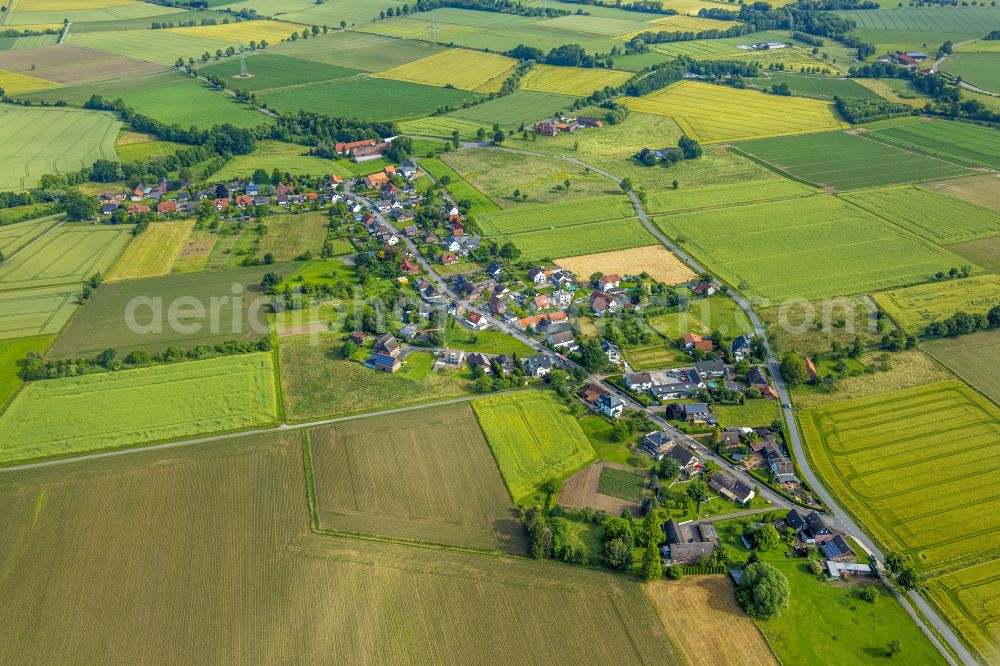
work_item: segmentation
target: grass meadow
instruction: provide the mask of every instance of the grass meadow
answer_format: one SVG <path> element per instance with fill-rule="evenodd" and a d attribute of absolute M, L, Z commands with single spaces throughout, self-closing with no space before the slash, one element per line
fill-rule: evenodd
<path fill-rule="evenodd" d="M 1000 235 L 1000 213 L 964 202 L 959 199 L 934 193 L 932 190 L 913 187 L 890 188 L 866 190 L 844 195 L 844 199 L 905 229 L 936 243 L 947 244 Z"/>
<path fill-rule="evenodd" d="M 83 224 L 67 223 L 43 236 L 9 260 L 0 265 L 0 290 L 5 291 L 82 283 L 95 273 L 106 273 L 122 253 L 131 238 L 129 226 L 98 226 Z"/>
<path fill-rule="evenodd" d="M 968 335 L 924 341 L 920 346 L 931 356 L 965 381 L 995 402 L 1000 404 L 1000 376 L 996 371 L 995 365 L 983 360 L 999 358 L 1000 352 L 1000 331 L 984 331 Z"/>
<path fill-rule="evenodd" d="M 942 63 L 941 70 L 954 76 L 958 76 L 977 87 L 994 93 L 1000 91 L 1000 53 L 992 52 L 960 52 L 950 56 Z"/>
<path fill-rule="evenodd" d="M 289 421 L 298 421 L 355 414 L 420 404 L 469 395 L 474 392 L 471 372 L 446 370 L 429 373 L 417 373 L 412 377 L 405 367 L 395 374 L 381 373 L 353 361 L 342 359 L 339 351 L 342 341 L 339 336 L 321 336 L 316 340 L 301 336 L 281 340 L 280 348 L 280 364 L 284 402 Z M 338 388 L 334 394 L 329 388 L 334 386 Z"/>
<path fill-rule="evenodd" d="M 818 195 L 806 200 L 795 199 L 656 217 L 655 222 L 670 237 L 683 240 L 683 246 L 733 286 L 744 284 L 750 291 L 774 302 L 793 297 L 812 299 L 824 296 L 839 296 L 904 285 L 929 279 L 938 271 L 960 264 L 959 258 L 949 252 L 895 228 L 867 212 L 831 196 Z"/>
<path fill-rule="evenodd" d="M 722 207 L 730 205 L 809 196 L 816 193 L 815 188 L 784 178 L 774 178 L 740 185 L 736 183 L 703 187 L 683 188 L 675 190 L 669 189 L 649 193 L 647 203 L 643 208 L 649 213 L 670 213 L 709 208 Z"/>
<path fill-rule="evenodd" d="M 710 336 L 713 331 L 719 331 L 729 337 L 735 337 L 741 334 L 752 332 L 753 328 L 749 320 L 733 299 L 723 295 L 718 294 L 709 297 L 690 300 L 685 309 L 648 318 L 647 323 L 652 328 L 670 339 L 677 339 L 689 332 L 704 336 Z"/>
<path fill-rule="evenodd" d="M 522 232 L 548 230 L 610 220 L 619 220 L 634 215 L 635 211 L 629 199 L 624 196 L 604 196 L 577 200 L 563 204 L 530 204 L 508 209 L 478 214 L 477 221 L 486 236 L 524 233 Z"/>
<path fill-rule="evenodd" d="M 118 349 L 121 358 L 134 349 L 157 353 L 172 345 L 188 351 L 201 344 L 212 344 L 229 340 L 258 340 L 268 332 L 264 308 L 267 298 L 259 283 L 264 273 L 272 270 L 281 274 L 295 270 L 295 264 L 243 268 L 235 270 L 165 276 L 105 283 L 98 289 L 63 333 L 50 351 L 54 358 L 93 356 L 108 348 Z M 170 325 L 170 310 L 175 309 L 177 326 Z M 139 298 L 143 304 L 130 310 L 130 303 Z M 130 312 L 137 327 L 134 331 L 129 324 Z"/>
<path fill-rule="evenodd" d="M 854 134 L 836 132 L 754 141 L 738 144 L 739 149 L 791 176 L 822 187 L 845 190 L 921 181 L 971 174 L 969 170 L 952 163 L 904 150 Z"/>
<path fill-rule="evenodd" d="M 474 410 L 512 497 L 517 502 L 531 502 L 540 485 L 551 479 L 561 480 L 582 468 L 595 457 L 594 451 L 579 425 L 564 406 L 548 393 L 535 392 L 516 395 L 506 395 L 473 401 Z"/>
<path fill-rule="evenodd" d="M 153 223 L 142 233 L 133 239 L 107 276 L 108 280 L 132 279 L 165 275 L 169 273 L 192 231 L 195 221 L 191 220 L 174 221 Z"/>
<path fill-rule="evenodd" d="M 115 154 L 113 146 L 120 124 L 111 114 L 65 108 L 51 108 L 47 109 L 0 105 L 0 189 L 7 190 L 29 188 L 36 185 L 39 177 L 44 174 L 76 171 L 100 158 L 114 159 Z M 60 137 L 57 142 L 52 137 Z"/>
<path fill-rule="evenodd" d="M 103 449 L 138 445 L 211 433 L 236 430 L 274 422 L 278 419 L 277 400 L 271 353 L 260 353 L 226 357 L 161 366 L 32 382 L 23 389 L 0 418 L 0 432 L 4 433 L 0 447 L 0 462 L 68 455 Z"/>
<path fill-rule="evenodd" d="M 260 237 L 252 225 L 246 225 L 232 247 L 232 252 L 225 257 L 224 268 L 239 268 L 243 260 L 248 257 L 260 258 L 267 253 L 272 254 L 276 262 L 286 262 L 291 261 L 309 251 L 315 256 L 319 255 L 327 239 L 329 224 L 329 215 L 324 211 L 315 211 L 302 214 L 272 215 L 263 220 L 268 232 Z M 252 246 L 255 241 L 259 243 L 260 250 L 253 254 Z"/>
<path fill-rule="evenodd" d="M 268 140 L 258 141 L 255 149 L 251 154 L 234 156 L 217 172 L 213 174 L 213 179 L 223 180 L 250 176 L 258 168 L 263 168 L 269 172 L 276 168 L 282 173 L 290 173 L 294 175 L 308 175 L 319 176 L 333 174 L 350 177 L 351 172 L 342 168 L 340 161 L 334 161 L 308 155 L 308 148 L 295 144 Z"/>
<path fill-rule="evenodd" d="M 915 149 L 944 157 L 962 164 L 980 165 L 994 169 L 1000 169 L 1000 138 L 988 128 L 957 121 L 930 121 L 920 120 L 873 128 L 871 132 L 872 137 L 880 141 L 906 149 Z"/>
<path fill-rule="evenodd" d="M 960 279 L 936 281 L 872 295 L 880 309 L 905 329 L 919 335 L 925 327 L 934 321 L 945 319 L 958 311 L 984 314 L 1000 303 L 1000 275 L 984 274 Z"/>
<path fill-rule="evenodd" d="M 876 100 L 881 99 L 876 93 L 851 79 L 817 75 L 807 75 L 772 71 L 761 77 L 752 79 L 752 83 L 761 87 L 768 87 L 780 84 L 787 83 L 793 94 L 822 99 L 831 99 L 835 97 L 850 97 Z"/>
<path fill-rule="evenodd" d="M 437 181 L 444 177 L 449 179 L 447 189 L 456 200 L 468 200 L 471 204 L 469 210 L 473 213 L 480 213 L 499 210 L 498 206 L 486 195 L 468 182 L 453 168 L 439 158 L 422 159 L 419 166 Z"/>
<path fill-rule="evenodd" d="M 29 353 L 44 353 L 54 337 L 44 335 L 6 340 L 0 346 L 0 409 L 2 409 L 21 384 L 20 374 L 26 357 Z"/>
<path fill-rule="evenodd" d="M 523 529 L 471 407 L 463 403 L 411 412 L 356 420 L 311 431 L 309 436 L 320 528 L 341 532 L 371 534 L 492 550 L 527 551 Z M 400 475 L 398 461 L 407 460 L 407 471 Z"/>
<path fill-rule="evenodd" d="M 762 137 L 788 135 L 839 129 L 846 126 L 836 116 L 830 103 L 803 98 L 774 96 L 755 91 L 741 90 L 689 81 L 683 81 L 642 97 L 628 98 L 625 103 L 633 110 L 673 118 L 687 135 L 705 143 L 725 142 Z"/>
<path fill-rule="evenodd" d="M 553 662 L 568 659 L 585 664 L 621 662 L 680 664 L 639 584 L 617 574 L 579 567 L 554 566 L 516 557 L 502 557 L 331 536 L 311 532 L 300 433 L 270 434 L 6 474 L 0 477 L 0 502 L 5 508 L 5 528 L 0 535 L 6 575 L 0 581 L 0 620 L 12 626 L 28 617 L 36 618 L 36 632 L 15 632 L 0 645 L 0 660 L 6 663 L 41 662 L 155 661 L 167 651 L 183 662 L 228 661 L 423 663 L 499 663 L 509 658 L 512 641 L 527 641 L 538 658 Z M 313 610 L 288 627 L 288 619 L 305 608 Z M 261 632 L 263 625 L 286 626 L 284 631 Z"/>
<path fill-rule="evenodd" d="M 426 43 L 386 38 L 352 31 L 317 36 L 304 41 L 300 40 L 294 43 L 288 42 L 269 47 L 269 53 L 370 72 L 390 68 L 443 51 L 443 47 L 433 47 Z"/>

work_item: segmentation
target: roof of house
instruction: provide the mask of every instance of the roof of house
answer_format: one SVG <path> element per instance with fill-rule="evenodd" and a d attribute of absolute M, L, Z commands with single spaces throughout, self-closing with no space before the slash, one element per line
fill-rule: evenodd
<path fill-rule="evenodd" d="M 749 339 L 745 336 L 738 336 L 733 342 L 731 348 L 734 351 L 741 349 L 749 349 L 750 347 Z"/>
<path fill-rule="evenodd" d="M 610 284 L 620 282 L 621 278 L 619 274 L 607 274 L 598 279 L 598 283 L 603 285 L 606 284 Z"/>
<path fill-rule="evenodd" d="M 377 337 L 373 345 L 373 349 L 377 351 L 382 350 L 389 353 L 393 352 L 399 348 L 399 344 L 391 333 L 386 333 Z"/>
<path fill-rule="evenodd" d="M 786 522 L 788 526 L 797 531 L 803 529 L 806 525 L 804 518 L 798 510 L 793 508 L 786 513 Z"/>
<path fill-rule="evenodd" d="M 489 357 L 482 353 L 478 352 L 475 352 L 467 354 L 466 359 L 470 366 L 475 367 L 490 367 L 490 361 Z"/>
<path fill-rule="evenodd" d="M 853 550 L 842 535 L 838 534 L 833 538 L 823 543 L 820 548 L 826 558 L 833 559 L 845 556 L 852 556 L 855 554 Z"/>
<path fill-rule="evenodd" d="M 697 456 L 685 448 L 679 445 L 675 445 L 667 454 L 674 458 L 682 467 L 686 467 L 694 462 L 697 462 Z"/>
<path fill-rule="evenodd" d="M 762 368 L 758 366 L 752 366 L 748 374 L 748 380 L 751 385 L 766 385 L 768 384 L 766 376 L 765 376 Z"/>
<path fill-rule="evenodd" d="M 570 342 L 574 341 L 574 336 L 572 331 L 565 331 L 556 333 L 549 336 L 549 340 L 553 345 L 558 344 Z"/>
<path fill-rule="evenodd" d="M 701 374 L 715 374 L 724 372 L 725 368 L 724 362 L 720 360 L 708 361 L 710 360 L 696 361 L 695 367 L 696 371 Z"/>
<path fill-rule="evenodd" d="M 812 511 L 804 517 L 810 532 L 813 536 L 817 536 L 825 532 L 832 532 L 833 530 L 827 523 L 823 516 L 816 511 Z"/>
<path fill-rule="evenodd" d="M 378 367 L 394 367 L 400 363 L 399 359 L 387 354 L 376 354 L 373 361 L 374 365 Z"/>

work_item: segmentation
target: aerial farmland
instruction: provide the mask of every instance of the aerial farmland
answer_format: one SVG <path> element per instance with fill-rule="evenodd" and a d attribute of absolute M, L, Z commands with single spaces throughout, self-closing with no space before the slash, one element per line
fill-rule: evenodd
<path fill-rule="evenodd" d="M 1000 468 L 1000 10 L 986 2 L 610 0 L 383 0 L 11 0 L 0 6 L 0 516 L 1 663 L 257 663 L 568 664 L 897 664 L 985 666 L 1000 662 L 997 472 Z"/>

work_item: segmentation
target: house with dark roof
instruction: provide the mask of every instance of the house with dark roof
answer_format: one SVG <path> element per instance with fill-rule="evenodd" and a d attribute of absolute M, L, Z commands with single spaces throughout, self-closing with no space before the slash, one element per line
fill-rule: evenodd
<path fill-rule="evenodd" d="M 662 550 L 663 554 L 668 561 L 675 564 L 692 563 L 705 556 L 711 556 L 719 543 L 718 537 L 714 528 L 709 524 L 700 525 L 692 522 L 678 523 L 675 519 L 671 519 L 662 526 L 666 543 Z"/>
<path fill-rule="evenodd" d="M 680 412 L 684 421 L 695 424 L 702 423 L 709 425 L 713 425 L 717 424 L 717 417 L 711 410 L 708 404 L 704 403 L 680 404 Z"/>
<path fill-rule="evenodd" d="M 856 554 L 846 540 L 843 535 L 838 533 L 830 539 L 825 541 L 820 545 L 820 549 L 825 557 L 829 560 L 839 562 L 856 559 Z"/>
<path fill-rule="evenodd" d="M 399 356 L 402 350 L 399 344 L 395 338 L 391 333 L 386 333 L 377 337 L 373 344 L 373 352 L 376 354 L 382 354 L 390 356 L 394 358 Z"/>
<path fill-rule="evenodd" d="M 785 518 L 786 524 L 797 533 L 802 531 L 807 527 L 804 516 L 796 509 L 794 508 L 788 511 Z"/>
<path fill-rule="evenodd" d="M 621 353 L 620 347 L 604 339 L 602 339 L 600 344 L 602 349 L 607 357 L 609 363 L 616 365 L 622 364 L 623 359 Z"/>
<path fill-rule="evenodd" d="M 754 497 L 756 493 L 750 486 L 722 471 L 717 471 L 710 476 L 708 480 L 708 484 L 711 489 L 720 495 L 734 502 L 743 504 L 748 502 Z"/>
<path fill-rule="evenodd" d="M 535 354 L 527 359 L 524 363 L 527 373 L 531 376 L 537 378 L 550 374 L 554 366 L 552 359 L 548 356 L 540 354 Z"/>
<path fill-rule="evenodd" d="M 840 532 L 831 526 L 829 524 L 823 516 L 816 511 L 812 511 L 804 517 L 807 528 L 809 534 L 816 543 L 819 544 L 832 538 Z"/>
<path fill-rule="evenodd" d="M 657 461 L 662 460 L 665 456 L 675 445 L 675 441 L 671 435 L 665 430 L 659 430 L 647 434 L 642 438 L 640 443 L 643 449 L 650 453 L 653 459 Z"/>
<path fill-rule="evenodd" d="M 700 462 L 696 455 L 681 445 L 675 444 L 667 453 L 668 456 L 676 460 L 680 466 L 682 473 L 688 475 L 692 474 L 700 468 Z"/>
<path fill-rule="evenodd" d="M 726 370 L 724 362 L 720 360 L 703 360 L 695 362 L 695 369 L 698 374 L 703 380 L 716 379 L 726 376 Z"/>
<path fill-rule="evenodd" d="M 738 361 L 748 357 L 751 353 L 751 348 L 749 338 L 748 336 L 738 336 L 733 342 L 731 346 L 731 351 L 735 360 Z"/>
<path fill-rule="evenodd" d="M 485 374 L 492 374 L 491 360 L 487 355 L 477 352 L 466 354 L 466 360 L 470 367 L 474 370 L 478 368 L 482 370 Z"/>
<path fill-rule="evenodd" d="M 625 402 L 621 399 L 615 396 L 608 394 L 601 395 L 596 404 L 597 410 L 602 414 L 610 418 L 616 418 L 620 417 L 625 407 Z"/>

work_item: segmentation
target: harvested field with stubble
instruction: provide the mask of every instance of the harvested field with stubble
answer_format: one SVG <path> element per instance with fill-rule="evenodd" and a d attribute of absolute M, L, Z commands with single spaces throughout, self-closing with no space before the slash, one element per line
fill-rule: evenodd
<path fill-rule="evenodd" d="M 507 663 L 514 640 L 528 642 L 536 658 L 551 663 L 567 660 L 586 666 L 614 663 L 680 664 L 639 584 L 623 576 L 599 570 L 539 563 L 523 558 L 493 556 L 315 534 L 310 531 L 300 433 L 269 434 L 0 475 L 0 504 L 5 510 L 0 546 L 7 575 L 0 577 L 0 623 L 14 627 L 33 617 L 35 630 L 12 632 L 0 645 L 2 663 L 148 663 L 161 661 L 164 654 L 181 663 L 259 662 L 284 663 Z M 283 627 L 282 631 L 262 631 L 260 627 Z"/>
<path fill-rule="evenodd" d="M 645 272 L 657 281 L 673 285 L 684 283 L 698 277 L 695 273 L 675 256 L 661 245 L 654 245 L 623 250 L 555 259 L 556 264 L 571 271 L 584 279 L 596 272 L 608 274 L 639 275 Z"/>
<path fill-rule="evenodd" d="M 986 360 L 1000 358 L 1000 331 L 992 330 L 950 338 L 942 338 L 923 342 L 921 346 L 930 355 L 972 386 L 980 391 L 995 402 L 1000 404 L 1000 375 L 997 371 L 996 364 Z"/>
<path fill-rule="evenodd" d="M 143 233 L 135 237 L 107 276 L 107 280 L 115 280 L 161 276 L 169 273 L 192 231 L 196 220 L 180 220 L 176 221 L 152 223 Z"/>
<path fill-rule="evenodd" d="M 1000 211 L 1000 174 L 992 173 L 962 178 L 922 184 L 921 188 L 937 193 L 943 194 L 980 206 L 996 211 Z"/>
<path fill-rule="evenodd" d="M 0 51 L 0 69 L 26 74 L 64 85 L 74 85 L 109 79 L 113 79 L 152 74 L 164 70 L 160 65 L 110 54 L 69 44 L 56 44 L 47 46 L 4 51 Z M 17 92 L 8 89 L 8 95 Z"/>
<path fill-rule="evenodd" d="M 911 555 L 921 569 L 932 570 L 1000 554 L 995 532 L 1000 526 L 1000 493 L 992 469 L 1000 455 L 1000 409 L 957 381 L 947 381 L 840 402 L 804 412 L 799 416 L 809 455 L 825 482 L 884 546 Z"/>
<path fill-rule="evenodd" d="M 320 528 L 349 533 L 360 533 L 486 549 L 526 553 L 524 530 L 470 405 L 463 403 L 404 413 L 356 420 L 311 431 L 310 442 Z M 406 460 L 403 474 L 397 465 Z"/>
<path fill-rule="evenodd" d="M 728 576 L 688 576 L 678 581 L 660 581 L 644 584 L 643 590 L 655 609 L 672 643 L 686 666 L 777 666 L 778 662 L 757 626 L 736 603 L 734 586 Z"/>
<path fill-rule="evenodd" d="M 567 408 L 547 393 L 532 392 L 523 394 L 492 397 L 474 401 L 473 408 L 489 443 L 502 475 L 515 502 L 525 501 L 544 482 L 553 478 L 558 479 L 580 468 L 595 457 L 593 448 L 577 422 L 570 414 Z"/>
<path fill-rule="evenodd" d="M 109 448 L 124 447 L 234 430 L 276 422 L 278 416 L 276 391 L 271 353 L 258 353 L 144 368 L 31 382 L 20 392 L 0 419 L 0 462 L 68 455 Z"/>

